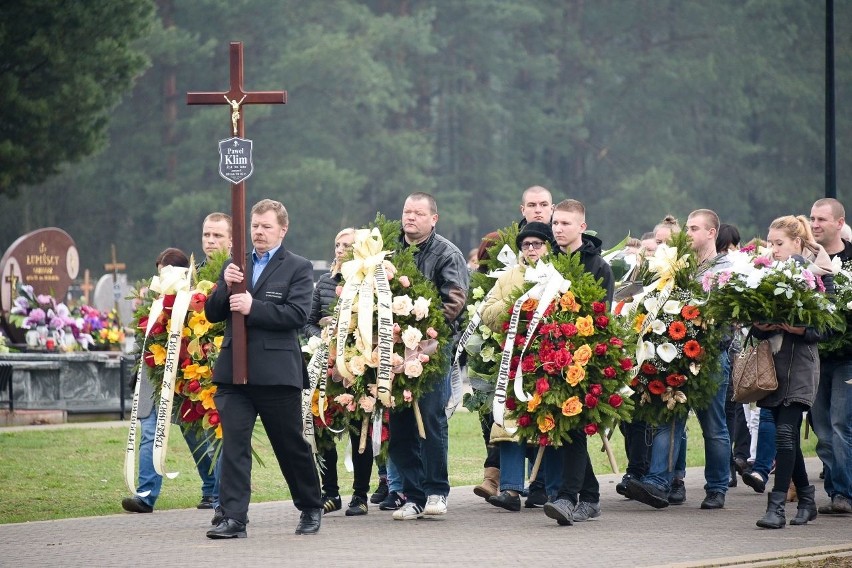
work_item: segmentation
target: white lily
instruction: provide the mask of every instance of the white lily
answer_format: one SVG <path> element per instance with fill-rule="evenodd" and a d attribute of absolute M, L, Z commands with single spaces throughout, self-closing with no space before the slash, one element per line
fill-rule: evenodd
<path fill-rule="evenodd" d="M 669 363 L 675 359 L 677 355 L 677 348 L 671 343 L 667 342 L 657 346 L 656 351 L 658 357 L 665 362 Z"/>

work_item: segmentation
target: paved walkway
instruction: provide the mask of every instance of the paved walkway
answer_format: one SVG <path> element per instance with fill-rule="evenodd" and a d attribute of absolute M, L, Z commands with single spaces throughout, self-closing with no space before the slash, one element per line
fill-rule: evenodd
<path fill-rule="evenodd" d="M 435 565 L 470 566 L 570 566 L 611 568 L 641 566 L 777 566 L 784 558 L 818 558 L 820 554 L 852 556 L 852 517 L 821 516 L 808 525 L 772 531 L 758 529 L 754 524 L 765 508 L 766 497 L 742 485 L 729 491 L 725 509 L 705 512 L 698 507 L 704 495 L 702 469 L 690 468 L 687 477 L 687 503 L 659 511 L 622 498 L 613 489 L 620 476 L 600 475 L 603 514 L 597 520 L 562 528 L 537 509 L 511 513 L 491 506 L 473 494 L 470 487 L 454 487 L 449 498 L 449 512 L 445 517 L 402 522 L 391 520 L 391 514 L 372 507 L 366 517 L 346 518 L 341 510 L 324 518 L 321 533 L 313 538 L 293 535 L 299 516 L 291 501 L 251 504 L 247 539 L 215 541 L 205 538 L 211 513 L 195 509 L 159 511 L 149 515 L 129 514 L 4 525 L 0 525 L 0 566 L 116 566 L 145 565 L 178 566 L 221 565 L 342 567 L 347 566 Z M 811 459 L 807 463 L 813 479 L 818 481 L 819 460 Z M 826 501 L 819 488 L 819 501 Z"/>

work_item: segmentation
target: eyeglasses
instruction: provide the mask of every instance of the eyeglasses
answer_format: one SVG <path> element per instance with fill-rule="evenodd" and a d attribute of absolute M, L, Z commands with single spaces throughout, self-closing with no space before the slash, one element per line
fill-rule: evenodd
<path fill-rule="evenodd" d="M 539 250 L 545 243 L 541 241 L 530 241 L 521 243 L 521 250 L 528 249 L 530 248 L 534 250 Z"/>

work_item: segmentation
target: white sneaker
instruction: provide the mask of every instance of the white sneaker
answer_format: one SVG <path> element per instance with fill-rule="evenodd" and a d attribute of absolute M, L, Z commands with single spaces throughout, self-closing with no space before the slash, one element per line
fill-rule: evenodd
<path fill-rule="evenodd" d="M 392 516 L 394 520 L 411 520 L 423 517 L 423 508 L 413 502 L 409 502 L 393 512 Z"/>
<path fill-rule="evenodd" d="M 442 495 L 431 495 L 427 497 L 427 502 L 424 509 L 424 515 L 444 515 L 447 511 L 447 497 Z"/>

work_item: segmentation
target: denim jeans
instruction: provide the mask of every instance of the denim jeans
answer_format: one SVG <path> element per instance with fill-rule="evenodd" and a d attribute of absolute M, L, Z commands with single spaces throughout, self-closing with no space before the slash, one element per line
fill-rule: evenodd
<path fill-rule="evenodd" d="M 519 493 L 523 492 L 525 483 L 525 464 L 527 448 L 526 442 L 499 442 L 497 446 L 500 457 L 500 491 L 511 490 Z M 545 490 L 548 497 L 557 496 L 562 476 L 562 448 L 555 448 L 547 445 L 535 480 L 545 480 Z"/>
<path fill-rule="evenodd" d="M 389 423 L 391 435 L 389 443 L 389 456 L 394 461 L 402 480 L 404 493 L 409 501 L 424 507 L 428 495 L 448 495 L 450 490 L 447 465 L 448 451 L 448 426 L 445 408 L 450 392 L 450 375 L 448 371 L 429 393 L 422 395 L 418 402 L 426 436 L 425 441 L 419 437 L 413 409 L 409 408 L 390 413 Z"/>
<path fill-rule="evenodd" d="M 155 472 L 153 461 L 153 446 L 157 417 L 157 411 L 151 411 L 148 416 L 140 420 L 141 430 L 139 452 L 139 462 L 137 484 L 137 493 L 150 492 L 146 496 L 140 498 L 148 505 L 153 507 L 158 497 L 162 483 L 162 477 Z"/>
<path fill-rule="evenodd" d="M 730 476 L 731 444 L 726 422 L 725 404 L 731 367 L 727 352 L 723 351 L 720 357 L 721 371 L 717 378 L 718 382 L 717 392 L 710 405 L 706 408 L 696 412 L 703 434 L 705 449 L 705 484 L 704 488 L 707 493 L 727 493 Z"/>
<path fill-rule="evenodd" d="M 389 457 L 386 462 L 386 472 L 389 491 L 394 491 L 399 494 L 403 494 L 403 488 L 402 479 L 394 462 Z"/>
<path fill-rule="evenodd" d="M 214 497 L 214 501 L 218 500 L 218 482 L 213 465 L 213 447 L 209 442 L 208 437 L 203 433 L 199 433 L 191 429 L 181 429 L 185 440 L 195 460 L 197 469 L 202 483 L 201 488 L 202 496 Z"/>
<path fill-rule="evenodd" d="M 685 445 L 685 435 L 686 419 L 684 416 L 652 428 L 649 472 L 642 478 L 643 482 L 648 483 L 666 492 L 670 491 L 672 479 L 678 467 L 677 463 L 681 458 L 680 454 Z"/>
<path fill-rule="evenodd" d="M 759 408 L 759 419 L 757 439 L 756 455 L 752 470 L 760 475 L 767 482 L 776 454 L 776 447 L 775 443 L 776 433 L 776 429 L 775 420 L 771 409 L 767 408 Z"/>
<path fill-rule="evenodd" d="M 811 409 L 811 415 L 814 432 L 818 439 L 816 450 L 824 466 L 825 472 L 824 487 L 830 498 L 837 494 L 852 498 L 852 386 L 846 383 L 852 376 L 852 361 L 836 361 L 828 359 L 821 361 L 820 379 L 815 400 Z"/>

